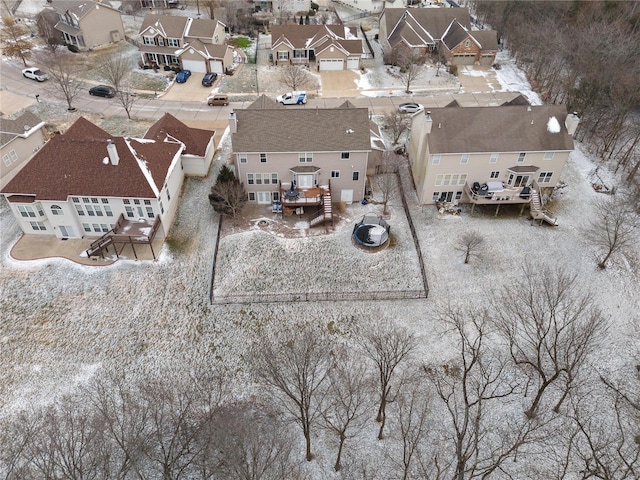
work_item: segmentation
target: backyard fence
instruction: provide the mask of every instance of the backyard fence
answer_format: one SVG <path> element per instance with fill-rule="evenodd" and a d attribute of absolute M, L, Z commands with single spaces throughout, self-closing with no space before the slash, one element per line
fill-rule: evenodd
<path fill-rule="evenodd" d="M 424 289 L 414 290 L 363 291 L 353 292 L 315 292 L 281 293 L 247 294 L 225 295 L 211 295 L 211 302 L 214 304 L 239 304 L 262 303 L 283 303 L 306 302 L 333 301 L 363 301 L 386 300 L 419 299 L 427 297 L 427 293 Z"/>
<path fill-rule="evenodd" d="M 366 56 L 369 58 L 375 58 L 375 53 L 363 27 L 361 23 L 360 25 L 360 29 L 363 36 L 365 40 L 365 42 L 370 53 L 370 57 Z"/>
<path fill-rule="evenodd" d="M 213 295 L 215 276 L 218 250 L 219 246 L 221 233 L 222 229 L 222 225 L 223 215 L 219 214 L 218 229 L 216 236 L 214 249 L 213 256 L 213 263 L 212 270 L 210 287 L 209 296 L 211 303 L 213 303 Z"/>

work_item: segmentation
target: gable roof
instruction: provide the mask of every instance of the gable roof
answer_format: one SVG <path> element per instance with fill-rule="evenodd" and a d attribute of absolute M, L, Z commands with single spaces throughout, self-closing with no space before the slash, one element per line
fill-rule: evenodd
<path fill-rule="evenodd" d="M 461 43 L 468 38 L 473 41 L 480 47 L 479 42 L 471 35 L 469 31 L 462 26 L 457 20 L 454 20 L 449 27 L 441 39 L 442 43 L 450 49 L 452 49 Z"/>
<path fill-rule="evenodd" d="M 163 36 L 167 38 L 183 38 L 187 28 L 187 24 L 190 19 L 189 17 L 161 15 L 151 14 L 146 14 L 139 31 L 140 34 L 146 33 L 146 31 L 152 28 L 157 31 Z"/>
<path fill-rule="evenodd" d="M 363 48 L 362 41 L 357 37 L 357 28 L 341 25 L 278 25 L 272 27 L 272 38 L 276 40 L 272 42 L 272 50 L 283 44 L 293 49 L 325 49 L 329 44 L 340 45 L 342 49 L 350 53 L 363 53 Z"/>
<path fill-rule="evenodd" d="M 237 122 L 237 133 L 232 134 L 233 150 L 238 153 L 245 152 L 324 152 L 347 151 L 370 151 L 370 128 L 367 108 L 355 108 L 343 105 L 337 109 L 319 108 L 306 108 L 294 109 L 269 107 L 268 102 L 264 102 L 265 108 L 251 108 L 235 111 Z"/>
<path fill-rule="evenodd" d="M 215 19 L 206 19 L 190 18 L 190 22 L 188 22 L 186 31 L 185 32 L 185 36 L 197 38 L 207 38 L 211 40 L 219 23 L 224 29 L 224 24 Z"/>
<path fill-rule="evenodd" d="M 45 123 L 36 115 L 29 111 L 25 111 L 14 119 L 0 117 L 0 147 L 5 145 L 17 137 L 20 136 L 26 137 L 35 131 L 36 127 L 41 128 Z"/>
<path fill-rule="evenodd" d="M 497 31 L 493 30 L 478 30 L 469 32 L 478 43 L 483 51 L 492 50 L 498 50 L 498 44 Z"/>
<path fill-rule="evenodd" d="M 204 157 L 208 145 L 215 132 L 203 129 L 193 128 L 188 126 L 169 113 L 165 113 L 155 124 L 151 126 L 144 136 L 145 139 L 151 139 L 160 142 L 176 142 L 176 140 L 182 142 L 185 146 L 184 154 L 199 156 Z"/>
<path fill-rule="evenodd" d="M 1 192 L 7 195 L 13 194 L 34 196 L 36 200 L 55 200 L 66 201 L 69 196 L 123 197 L 156 198 L 164 183 L 176 154 L 183 149 L 183 144 L 178 142 L 157 142 L 119 137 L 114 137 L 81 116 L 64 134 L 53 137 L 23 168 L 5 187 Z M 119 165 L 112 165 L 108 159 L 107 144 L 110 139 L 115 144 L 119 157 Z"/>
<path fill-rule="evenodd" d="M 453 153 L 500 152 L 565 151 L 574 150 L 573 139 L 563 124 L 568 114 L 564 106 L 535 106 L 513 105 L 511 106 L 485 107 L 434 108 L 429 111 L 432 121 L 431 133 L 427 135 L 430 154 Z M 550 130 L 547 125 L 550 119 L 555 117 L 561 128 L 556 134 Z M 425 116 L 421 115 L 415 121 L 424 121 Z"/>
<path fill-rule="evenodd" d="M 287 108 L 281 104 L 269 97 L 263 94 L 253 102 L 246 109 L 268 109 L 277 108 L 282 109 Z"/>
<path fill-rule="evenodd" d="M 471 30 L 469 8 L 463 8 L 414 8 L 410 9 L 400 8 L 386 8 L 381 15 L 381 21 L 385 22 L 389 43 L 393 48 L 402 41 L 412 46 L 424 46 L 432 44 L 441 39 L 453 21 L 457 20 L 465 29 Z"/>
<path fill-rule="evenodd" d="M 111 5 L 109 1 L 97 0 L 99 1 L 89 0 L 84 1 L 70 0 L 54 0 L 51 4 L 52 8 L 55 9 L 58 14 L 64 16 L 67 12 L 78 20 L 82 19 L 85 16 L 91 11 L 103 7 L 117 12 L 118 10 Z"/>
<path fill-rule="evenodd" d="M 187 43 L 181 48 L 175 51 L 175 55 L 179 56 L 192 49 L 205 59 L 223 59 L 228 50 L 233 48 L 231 46 L 223 44 L 216 44 L 204 43 L 198 39 Z"/>

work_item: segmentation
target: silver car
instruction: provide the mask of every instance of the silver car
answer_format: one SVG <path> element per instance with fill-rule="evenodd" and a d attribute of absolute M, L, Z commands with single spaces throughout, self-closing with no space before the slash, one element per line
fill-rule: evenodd
<path fill-rule="evenodd" d="M 424 106 L 421 104 L 413 102 L 407 102 L 405 103 L 401 103 L 399 106 L 399 111 L 402 113 L 416 113 L 420 112 L 424 110 Z"/>
<path fill-rule="evenodd" d="M 39 68 L 35 67 L 30 68 L 22 69 L 22 73 L 25 78 L 29 78 L 35 80 L 39 82 L 43 82 L 49 78 L 46 73 L 42 72 Z"/>

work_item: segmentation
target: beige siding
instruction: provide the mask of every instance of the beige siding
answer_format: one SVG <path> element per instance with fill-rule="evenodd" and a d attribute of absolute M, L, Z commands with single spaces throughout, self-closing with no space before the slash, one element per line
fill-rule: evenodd
<path fill-rule="evenodd" d="M 27 138 L 22 138 L 18 137 L 7 144 L 0 150 L 0 188 L 3 188 L 28 162 L 42 146 L 46 143 L 46 139 L 43 129 L 39 129 Z M 10 165 L 5 164 L 5 155 L 9 156 Z M 11 152 L 15 152 L 16 160 L 12 160 Z"/>
<path fill-rule="evenodd" d="M 92 48 L 101 45 L 109 44 L 113 42 L 112 31 L 118 31 L 118 40 L 124 40 L 124 29 L 120 14 L 119 12 L 104 7 L 100 5 L 95 5 L 91 12 L 87 13 L 83 18 L 80 25 L 86 48 Z"/>

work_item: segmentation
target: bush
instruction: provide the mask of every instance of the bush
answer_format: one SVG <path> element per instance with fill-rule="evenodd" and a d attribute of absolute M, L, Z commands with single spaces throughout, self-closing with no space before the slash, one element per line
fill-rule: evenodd
<path fill-rule="evenodd" d="M 315 11 L 319 10 L 319 5 L 316 3 L 312 1 L 310 5 L 311 10 Z"/>
<path fill-rule="evenodd" d="M 450 74 L 457 76 L 458 72 L 458 66 L 453 64 L 451 66 L 450 64 L 448 69 Z"/>
<path fill-rule="evenodd" d="M 144 64 L 142 68 L 145 70 L 152 69 L 152 66 L 148 64 Z"/>
<path fill-rule="evenodd" d="M 67 46 L 68 50 L 72 52 L 73 53 L 77 53 L 79 52 L 79 48 L 76 45 L 70 44 L 65 45 Z"/>
<path fill-rule="evenodd" d="M 171 71 L 174 69 L 169 65 L 165 65 L 164 67 L 164 71 Z"/>

